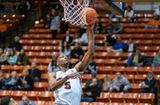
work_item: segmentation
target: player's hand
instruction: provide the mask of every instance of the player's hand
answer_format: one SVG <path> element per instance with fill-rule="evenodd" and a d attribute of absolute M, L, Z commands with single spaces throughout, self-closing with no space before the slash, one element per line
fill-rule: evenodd
<path fill-rule="evenodd" d="M 77 72 L 73 72 L 75 73 L 72 73 L 68 75 L 67 76 L 68 80 L 70 78 L 75 78 L 79 77 L 80 79 L 81 75 Z"/>

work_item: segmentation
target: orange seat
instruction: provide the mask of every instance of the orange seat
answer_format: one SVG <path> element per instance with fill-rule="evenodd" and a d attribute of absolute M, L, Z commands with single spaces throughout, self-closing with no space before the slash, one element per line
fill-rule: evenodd
<path fill-rule="evenodd" d="M 132 83 L 131 86 L 132 87 L 131 91 L 136 93 L 140 92 L 140 87 L 138 83 Z"/>
<path fill-rule="evenodd" d="M 155 97 L 153 93 L 139 93 L 138 95 L 138 99 L 140 103 L 148 103 L 152 105 L 154 105 L 154 101 Z"/>
<path fill-rule="evenodd" d="M 148 53 L 144 53 L 144 56 L 151 57 L 153 57 L 157 54 L 153 52 L 146 52 Z"/>
<path fill-rule="evenodd" d="M 150 66 L 145 66 L 147 67 L 140 67 L 138 70 L 138 74 L 147 74 L 149 70 L 150 72 L 151 68 Z"/>
<path fill-rule="evenodd" d="M 48 65 L 41 65 L 37 67 L 41 70 L 42 73 L 47 73 L 48 72 Z M 48 61 L 47 61 L 48 62 Z M 49 63 L 48 64 L 49 64 Z"/>
<path fill-rule="evenodd" d="M 147 103 L 135 103 L 135 105 L 151 105 L 153 104 Z"/>
<path fill-rule="evenodd" d="M 34 101 L 35 105 L 49 105 L 48 102 L 44 101 Z M 52 103 L 52 105 L 53 105 L 53 104 Z"/>
<path fill-rule="evenodd" d="M 47 39 L 51 38 L 51 34 L 24 34 L 22 37 L 22 39 Z"/>
<path fill-rule="evenodd" d="M 91 105 L 107 105 L 103 102 L 92 102 Z M 86 105 L 88 104 L 83 104 Z"/>
<path fill-rule="evenodd" d="M 87 80 L 91 78 L 91 75 L 85 74 L 83 74 L 81 78 L 82 78 L 82 82 L 86 82 Z"/>
<path fill-rule="evenodd" d="M 109 46 L 101 46 L 100 48 L 100 46 L 96 48 L 96 52 L 106 52 L 108 47 Z"/>
<path fill-rule="evenodd" d="M 105 74 L 99 74 L 95 76 L 99 79 L 102 80 L 105 78 Z"/>
<path fill-rule="evenodd" d="M 134 75 L 132 74 L 127 74 L 129 75 L 123 75 L 132 83 L 134 83 Z"/>
<path fill-rule="evenodd" d="M 55 105 L 54 102 L 55 101 L 48 101 L 47 100 L 46 105 Z"/>
<path fill-rule="evenodd" d="M 16 65 L 12 66 L 12 69 L 10 69 L 19 73 L 23 72 L 21 71 L 26 67 L 24 66 L 19 65 Z"/>
<path fill-rule="evenodd" d="M 123 103 L 124 102 L 124 98 L 122 97 L 124 97 L 124 93 L 112 93 L 109 95 L 110 101 L 111 102 L 116 102 Z"/>
<path fill-rule="evenodd" d="M 113 69 L 112 73 L 115 74 L 117 72 L 121 72 L 123 75 L 125 72 L 125 67 L 123 66 L 114 66 L 116 67 L 112 67 L 112 71 Z"/>
<path fill-rule="evenodd" d="M 97 66 L 104 66 L 104 60 L 100 59 L 94 59 L 94 63 L 95 62 Z"/>
<path fill-rule="evenodd" d="M 30 59 L 29 58 L 30 62 L 35 62 L 37 64 L 44 65 L 48 65 L 51 60 L 52 59 L 46 58 L 48 59 L 44 58 L 33 58 L 35 59 Z"/>
<path fill-rule="evenodd" d="M 107 66 L 116 66 L 116 59 L 107 59 L 103 60 L 104 65 Z"/>
<path fill-rule="evenodd" d="M 100 97 L 97 97 L 96 100 L 98 102 L 110 102 L 111 101 L 110 98 L 110 94 L 112 93 L 106 92 L 101 92 Z"/>
<path fill-rule="evenodd" d="M 125 73 L 128 74 L 138 74 L 138 67 L 128 67 L 125 69 Z"/>
<path fill-rule="evenodd" d="M 34 100 L 38 100 L 38 92 L 36 91 L 25 91 L 24 94 L 30 98 L 28 99 Z"/>
<path fill-rule="evenodd" d="M 103 66 L 101 68 L 100 66 L 97 70 L 99 75 L 100 74 L 112 74 L 112 70 L 113 70 L 112 66 Z"/>
<path fill-rule="evenodd" d="M 43 73 L 41 76 L 41 81 L 46 82 L 47 82 L 48 78 L 48 74 L 47 73 Z"/>
<path fill-rule="evenodd" d="M 0 97 L 9 96 L 10 96 L 12 91 L 8 90 L 0 90 Z"/>
<path fill-rule="evenodd" d="M 118 52 L 108 52 L 107 54 L 107 58 L 116 58 L 121 57 L 119 55 L 121 54 Z"/>
<path fill-rule="evenodd" d="M 38 93 L 38 100 L 50 101 L 54 101 L 53 94 L 53 92 L 47 91 L 42 91 Z"/>
<path fill-rule="evenodd" d="M 22 96 L 26 94 L 26 91 L 20 91 L 16 90 L 18 91 L 13 91 L 11 92 L 11 96 L 16 100 L 21 100 Z"/>
<path fill-rule="evenodd" d="M 4 73 L 10 73 L 10 69 L 13 67 L 10 65 L 3 65 L 2 64 L 1 69 Z"/>
<path fill-rule="evenodd" d="M 125 93 L 124 96 L 124 101 L 127 103 L 138 103 L 138 94 L 136 93 Z"/>
<path fill-rule="evenodd" d="M 94 53 L 94 58 L 99 59 L 106 59 L 107 57 L 107 53 L 105 52 L 98 52 Z"/>
<path fill-rule="evenodd" d="M 41 91 L 46 91 L 48 87 L 48 83 L 46 82 L 35 82 L 34 85 L 34 90 L 35 90 L 38 91 L 36 90 Z"/>
<path fill-rule="evenodd" d="M 141 81 L 145 79 L 146 75 L 145 74 L 143 75 L 134 75 L 134 81 L 135 83 L 139 83 Z"/>
<path fill-rule="evenodd" d="M 80 105 L 90 105 L 92 103 L 88 102 L 81 102 Z"/>
<path fill-rule="evenodd" d="M 29 33 L 50 33 L 50 29 L 40 28 L 35 28 L 37 29 L 31 28 L 33 29 L 29 29 Z"/>

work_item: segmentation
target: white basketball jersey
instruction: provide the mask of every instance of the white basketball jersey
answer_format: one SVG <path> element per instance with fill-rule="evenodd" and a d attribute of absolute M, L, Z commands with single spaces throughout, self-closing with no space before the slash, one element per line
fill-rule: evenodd
<path fill-rule="evenodd" d="M 69 79 L 59 88 L 55 91 L 55 102 L 56 104 L 73 105 L 80 105 L 81 96 L 81 92 L 82 90 L 80 78 L 72 78 L 74 79 Z M 74 67 L 73 69 L 70 69 L 65 72 L 61 71 L 57 71 L 56 74 L 56 78 L 57 80 L 60 79 L 64 78 L 65 76 L 74 72 L 78 72 L 77 71 Z"/>

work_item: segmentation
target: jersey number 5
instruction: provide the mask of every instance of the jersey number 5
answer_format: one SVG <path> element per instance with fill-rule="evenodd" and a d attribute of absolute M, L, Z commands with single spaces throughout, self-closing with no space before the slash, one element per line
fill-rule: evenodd
<path fill-rule="evenodd" d="M 69 80 L 68 82 L 65 82 L 64 86 L 65 84 L 65 89 L 71 89 L 71 86 Z"/>

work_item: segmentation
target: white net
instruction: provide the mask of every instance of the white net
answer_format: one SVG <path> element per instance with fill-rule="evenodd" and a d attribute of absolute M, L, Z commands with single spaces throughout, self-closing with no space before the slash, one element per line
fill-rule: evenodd
<path fill-rule="evenodd" d="M 86 25 L 86 10 L 89 5 L 90 1 L 91 0 L 60 0 L 62 7 L 63 5 L 64 11 L 64 15 L 63 20 L 70 23 L 74 25 Z"/>

